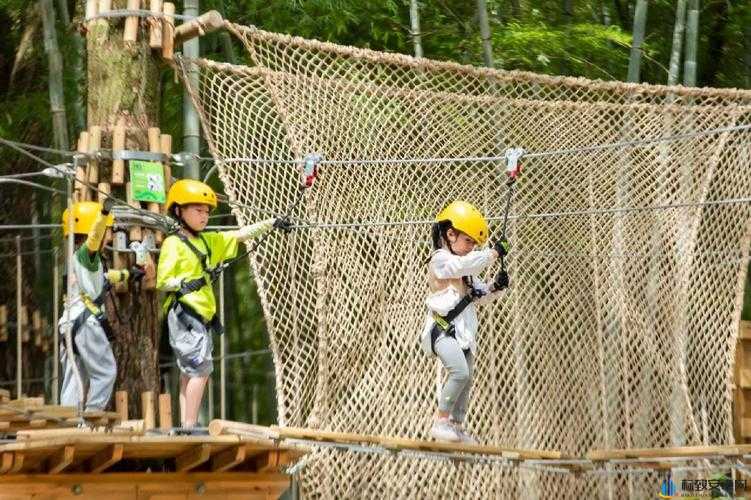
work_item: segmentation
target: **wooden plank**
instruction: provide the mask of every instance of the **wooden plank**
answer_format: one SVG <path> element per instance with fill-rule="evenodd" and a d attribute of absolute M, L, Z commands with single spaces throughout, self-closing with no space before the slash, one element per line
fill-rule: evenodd
<path fill-rule="evenodd" d="M 102 130 L 100 126 L 93 125 L 89 129 L 89 153 L 92 154 L 97 153 L 101 148 Z M 88 162 L 88 170 L 87 179 L 89 184 L 96 186 L 99 181 L 99 165 L 97 160 L 92 157 Z"/>
<path fill-rule="evenodd" d="M 13 464 L 13 453 L 9 452 L 4 452 L 0 457 L 0 475 L 8 473 L 11 469 Z"/>
<path fill-rule="evenodd" d="M 136 42 L 137 38 L 139 23 L 140 19 L 136 16 L 131 16 L 126 18 L 124 30 L 124 42 L 127 44 Z M 128 0 L 127 5 L 127 10 L 139 10 L 141 6 L 140 4 L 140 0 Z"/>
<path fill-rule="evenodd" d="M 52 455 L 48 460 L 47 470 L 48 474 L 56 474 L 61 472 L 67 468 L 73 462 L 75 454 L 75 450 L 74 446 L 65 446 Z"/>
<path fill-rule="evenodd" d="M 256 437 L 260 439 L 279 439 L 280 435 L 277 431 L 264 426 L 257 425 L 218 419 L 214 419 L 209 424 L 208 430 L 211 436 L 226 435 L 239 435 L 243 436 Z"/>
<path fill-rule="evenodd" d="M 86 181 L 86 171 L 84 163 L 80 161 L 76 168 L 74 190 L 74 201 L 77 202 L 89 200 L 89 189 L 82 183 Z M 88 153 L 89 149 L 89 133 L 85 131 L 80 133 L 78 144 L 77 151 L 81 153 Z"/>
<path fill-rule="evenodd" d="M 741 321 L 739 331 L 739 338 L 745 340 L 751 340 L 751 321 Z"/>
<path fill-rule="evenodd" d="M 125 421 L 129 419 L 128 410 L 128 395 L 127 391 L 117 391 L 115 396 L 116 412 L 121 420 Z"/>
<path fill-rule="evenodd" d="M 195 447 L 177 457 L 176 458 L 176 468 L 177 472 L 186 472 L 208 461 L 211 455 L 211 446 L 208 444 L 202 444 Z"/>
<path fill-rule="evenodd" d="M 10 400 L 10 390 L 0 389 L 0 402 L 5 402 Z"/>
<path fill-rule="evenodd" d="M 152 49 L 162 49 L 162 25 L 161 18 L 157 16 L 147 18 L 150 30 L 149 45 Z M 161 14 L 162 8 L 162 0 L 150 0 L 150 11 L 155 14 Z"/>
<path fill-rule="evenodd" d="M 558 459 L 562 457 L 559 452 L 555 451 L 531 450 L 526 450 L 488 446 L 457 443 L 415 440 L 400 438 L 388 437 L 380 439 L 380 444 L 387 448 L 398 450 L 413 450 L 437 452 L 460 453 L 464 453 L 499 456 L 510 459 L 531 458 L 541 459 L 546 458 Z"/>
<path fill-rule="evenodd" d="M 588 460 L 602 461 L 614 459 L 645 458 L 684 457 L 725 456 L 738 456 L 744 454 L 743 450 L 743 446 L 733 445 L 725 446 L 707 446 L 660 448 L 611 449 L 591 450 L 585 455 Z"/>
<path fill-rule="evenodd" d="M 175 25 L 174 21 L 175 7 L 174 3 L 168 2 L 164 2 L 163 9 L 164 16 L 163 20 L 162 47 L 162 56 L 164 59 L 171 60 L 174 58 L 174 39 Z"/>
<path fill-rule="evenodd" d="M 99 452 L 90 460 L 89 464 L 90 472 L 93 473 L 98 473 L 102 472 L 121 460 L 123 455 L 123 444 L 114 444 L 108 446 Z"/>
<path fill-rule="evenodd" d="M 152 391 L 141 392 L 142 413 L 142 417 L 144 421 L 144 430 L 150 430 L 155 428 L 155 418 L 154 395 Z"/>
<path fill-rule="evenodd" d="M 165 430 L 169 430 L 172 426 L 172 422 L 171 399 L 170 394 L 165 393 L 159 395 L 159 425 L 160 429 Z"/>
<path fill-rule="evenodd" d="M 15 474 L 19 473 L 22 469 L 24 464 L 25 459 L 25 455 L 19 452 L 15 452 L 13 455 L 13 464 L 7 474 Z"/>
<path fill-rule="evenodd" d="M 124 121 L 122 117 L 113 128 L 112 141 L 112 152 L 121 151 L 125 149 L 126 131 Z M 112 169 L 111 182 L 113 185 L 120 186 L 125 182 L 125 171 L 124 160 L 118 159 L 112 161 Z M 126 21 L 126 31 L 127 29 L 127 19 Z M 136 4 L 139 0 L 135 0 Z"/>
<path fill-rule="evenodd" d="M 231 469 L 244 462 L 246 458 L 246 446 L 235 446 L 223 451 L 211 458 L 211 470 L 214 472 L 223 472 Z"/>
<path fill-rule="evenodd" d="M 126 189 L 127 201 L 130 206 L 137 209 L 141 209 L 140 202 L 134 199 L 132 195 L 131 183 L 127 181 L 126 185 Z M 135 226 L 130 228 L 129 233 L 129 239 L 132 241 L 142 241 L 142 232 L 141 227 Z"/>
<path fill-rule="evenodd" d="M 8 319 L 7 305 L 2 304 L 4 305 L 0 305 L 0 342 L 6 342 L 8 338 L 8 331 L 7 333 L 8 324 L 7 317 Z M 0 398 L 0 401 L 2 401 L 2 398 Z"/>
<path fill-rule="evenodd" d="M 270 450 L 267 452 L 254 459 L 255 471 L 258 472 L 265 472 L 278 471 L 280 466 L 283 462 L 280 460 L 282 451 L 277 450 Z"/>

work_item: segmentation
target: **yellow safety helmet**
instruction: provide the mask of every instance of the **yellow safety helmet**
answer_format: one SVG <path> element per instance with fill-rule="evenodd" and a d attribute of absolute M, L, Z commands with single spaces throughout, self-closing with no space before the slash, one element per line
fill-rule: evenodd
<path fill-rule="evenodd" d="M 169 211 L 174 204 L 180 205 L 191 204 L 205 204 L 215 208 L 217 207 L 217 198 L 215 193 L 210 186 L 200 181 L 189 179 L 183 179 L 174 183 L 169 190 L 166 203 L 166 210 Z"/>
<path fill-rule="evenodd" d="M 489 233 L 489 228 L 486 220 L 480 211 L 474 206 L 468 202 L 457 200 L 445 207 L 436 217 L 436 222 L 440 222 L 449 221 L 453 228 L 466 234 L 471 238 L 479 245 L 483 245 L 487 240 Z"/>
<path fill-rule="evenodd" d="M 72 209 L 74 214 L 73 229 L 73 234 L 88 234 L 92 227 L 97 216 L 103 208 L 101 204 L 93 201 L 73 203 Z M 63 232 L 66 237 L 69 233 L 69 227 L 68 223 L 69 211 L 67 208 L 62 215 Z M 111 213 L 107 218 L 106 225 L 113 226 L 113 217 Z"/>

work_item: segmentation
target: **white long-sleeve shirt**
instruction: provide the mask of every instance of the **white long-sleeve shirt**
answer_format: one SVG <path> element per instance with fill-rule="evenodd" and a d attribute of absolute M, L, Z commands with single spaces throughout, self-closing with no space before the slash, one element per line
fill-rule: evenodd
<path fill-rule="evenodd" d="M 469 291 L 468 287 L 463 283 L 463 277 L 470 277 L 473 288 L 483 291 L 486 295 L 470 303 L 453 322 L 455 329 L 456 339 L 462 349 L 470 349 L 474 355 L 476 348 L 476 335 L 478 324 L 476 309 L 476 304 L 486 303 L 501 295 L 496 292 L 490 293 L 491 285 L 480 280 L 477 275 L 494 262 L 498 255 L 493 249 L 475 250 L 463 256 L 456 255 L 445 249 L 440 249 L 433 253 L 429 265 L 431 293 L 425 301 L 428 309 L 424 327 L 420 337 L 423 348 L 428 354 L 432 354 L 430 343 L 430 333 L 435 322 L 433 316 L 434 312 L 443 317 L 454 308 Z"/>

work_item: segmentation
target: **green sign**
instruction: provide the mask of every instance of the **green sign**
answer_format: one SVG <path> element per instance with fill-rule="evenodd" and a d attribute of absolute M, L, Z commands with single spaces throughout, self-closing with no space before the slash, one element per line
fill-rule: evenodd
<path fill-rule="evenodd" d="M 131 194 L 133 199 L 138 201 L 162 203 L 166 202 L 165 191 L 164 173 L 162 164 L 155 162 L 136 160 L 130 160 L 129 164 L 131 187 Z"/>

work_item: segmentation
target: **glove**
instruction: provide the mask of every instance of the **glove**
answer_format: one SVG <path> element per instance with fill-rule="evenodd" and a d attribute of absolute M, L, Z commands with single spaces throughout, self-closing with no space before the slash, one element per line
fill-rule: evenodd
<path fill-rule="evenodd" d="M 273 227 L 287 233 L 291 232 L 291 228 L 292 224 L 290 220 L 287 216 L 283 216 L 285 217 L 278 218 L 273 222 Z"/>
<path fill-rule="evenodd" d="M 205 277 L 201 277 L 196 279 L 188 281 L 183 280 L 180 289 L 180 293 L 183 295 L 197 291 L 207 284 Z"/>
<path fill-rule="evenodd" d="M 509 274 L 504 270 L 498 272 L 494 280 L 493 284 L 495 291 L 499 291 L 508 288 L 509 284 Z"/>
<path fill-rule="evenodd" d="M 111 197 L 106 197 L 103 203 L 101 213 L 106 216 L 110 213 L 114 205 L 114 201 Z"/>
<path fill-rule="evenodd" d="M 129 283 L 137 282 L 141 281 L 144 277 L 146 273 L 144 269 L 139 266 L 132 266 L 129 271 Z"/>
<path fill-rule="evenodd" d="M 510 250 L 510 244 L 507 240 L 503 239 L 498 241 L 493 245 L 493 249 L 497 252 L 499 257 L 503 257 L 507 256 Z"/>

